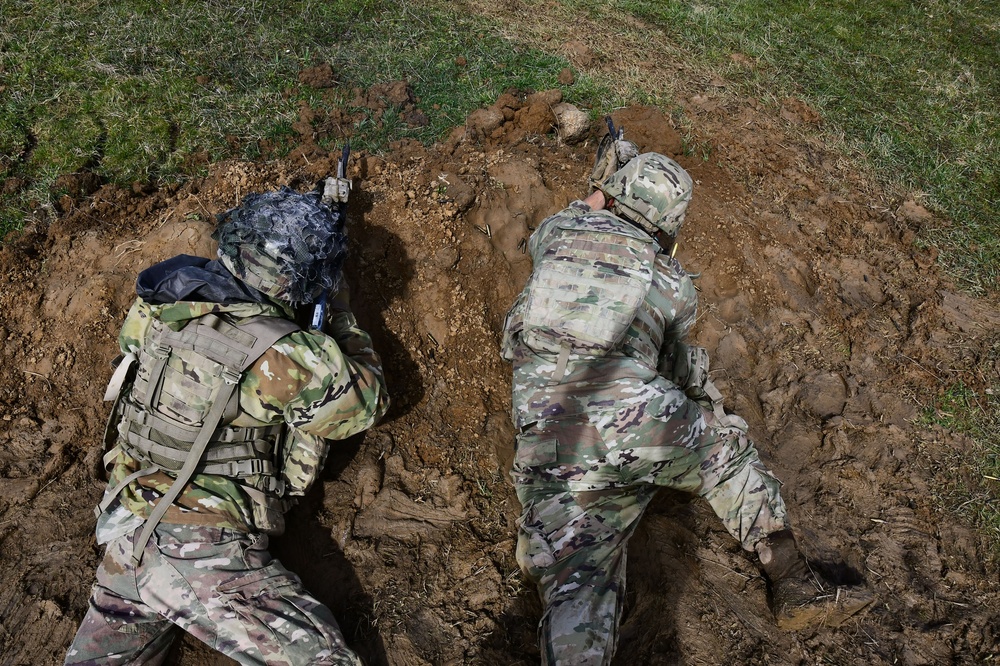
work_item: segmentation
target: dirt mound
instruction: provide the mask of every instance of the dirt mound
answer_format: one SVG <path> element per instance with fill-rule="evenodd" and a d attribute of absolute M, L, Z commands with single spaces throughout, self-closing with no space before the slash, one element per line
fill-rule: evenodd
<path fill-rule="evenodd" d="M 937 493 L 960 475 L 973 443 L 944 431 L 916 427 L 917 402 L 957 376 L 975 387 L 1000 370 L 987 352 L 995 341 L 1000 312 L 956 292 L 934 269 L 932 257 L 912 247 L 911 219 L 876 198 L 822 146 L 781 134 L 777 120 L 753 105 L 699 111 L 693 100 L 689 110 L 706 129 L 698 141 L 713 148 L 713 160 L 685 153 L 669 118 L 649 106 L 624 108 L 613 116 L 640 147 L 678 158 L 697 182 L 680 249 L 680 258 L 699 278 L 703 310 L 695 337 L 712 352 L 714 375 L 780 478 L 804 547 L 820 566 L 843 558 L 878 594 L 876 607 L 847 628 L 784 635 L 769 620 L 764 580 L 702 502 L 664 492 L 641 524 L 630 549 L 630 587 L 618 661 L 658 664 L 703 663 L 826 663 L 975 664 L 995 655 L 1000 623 L 1000 585 L 980 536 L 940 509 Z M 541 220 L 582 194 L 600 122 L 578 143 L 567 145 L 556 136 L 558 95 L 510 92 L 434 147 L 400 141 L 387 155 L 354 154 L 349 273 L 354 308 L 383 355 L 394 403 L 389 418 L 370 433 L 335 446 L 321 484 L 293 511 L 275 552 L 337 614 L 349 642 L 372 664 L 538 663 L 534 629 L 540 611 L 533 590 L 524 587 L 513 556 L 517 502 L 505 476 L 514 437 L 509 420 L 509 370 L 497 356 L 503 315 L 531 271 L 523 242 Z M 336 158 L 308 140 L 284 162 L 215 164 L 204 179 L 156 192 L 83 184 L 58 218 L 25 230 L 1 248 L 0 340 L 6 361 L 0 368 L 0 618 L 0 663 L 58 664 L 83 614 L 98 557 L 91 511 L 103 488 L 98 469 L 106 406 L 100 401 L 137 271 L 178 253 L 211 254 L 212 215 L 233 206 L 247 193 L 289 184 L 302 190 L 330 172 Z M 302 138 L 337 126 L 348 114 L 302 111 Z M 230 663 L 188 638 L 179 649 L 178 664 Z M 389 98 L 414 101 L 399 85 L 361 92 L 372 105 Z"/>

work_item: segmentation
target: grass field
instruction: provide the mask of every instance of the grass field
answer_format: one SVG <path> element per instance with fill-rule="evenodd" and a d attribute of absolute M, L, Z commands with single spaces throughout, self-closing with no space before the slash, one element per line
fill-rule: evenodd
<path fill-rule="evenodd" d="M 404 78 L 411 82 L 432 124 L 415 130 L 400 123 L 379 127 L 362 123 L 354 144 L 375 149 L 405 135 L 428 141 L 463 121 L 470 110 L 491 102 L 510 86 L 540 89 L 555 87 L 566 60 L 506 43 L 492 30 L 442 6 L 418 8 L 410 4 L 382 2 L 259 2 L 244 4 L 179 2 L 169 5 L 148 1 L 95 3 L 53 2 L 43 5 L 0 0 L 0 181 L 13 176 L 23 181 L 23 190 L 0 195 L 0 233 L 20 226 L 37 205 L 47 206 L 60 195 L 51 188 L 58 175 L 89 169 L 108 181 L 127 182 L 179 178 L 191 172 L 192 155 L 206 152 L 210 160 L 231 156 L 235 144 L 245 156 L 254 157 L 261 141 L 279 142 L 291 136 L 299 101 L 319 102 L 316 91 L 298 87 L 297 71 L 320 62 L 332 63 L 349 100 L 350 88 Z M 567 94 L 583 104 L 595 93 L 584 76 Z"/>
<path fill-rule="evenodd" d="M 237 150 L 252 158 L 261 141 L 289 138 L 298 102 L 317 93 L 296 88 L 300 68 L 329 61 L 347 87 L 407 78 L 432 124 L 416 131 L 402 124 L 361 128 L 356 144 L 376 148 L 401 135 L 430 141 L 509 87 L 556 88 L 558 72 L 568 64 L 561 58 L 505 40 L 499 27 L 435 0 L 414 3 L 259 0 L 249 3 L 66 2 L 33 3 L 0 0 L 0 178 L 14 176 L 25 182 L 21 191 L 0 195 L 0 232 L 20 226 L 35 204 L 48 204 L 60 193 L 50 191 L 56 176 L 88 168 L 107 180 L 126 182 L 180 177 L 191 170 L 191 155 L 201 152 L 216 160 Z M 1000 66 L 1000 2 L 804 2 L 766 3 L 755 0 L 713 0 L 698 3 L 651 0 L 563 0 L 567 10 L 598 17 L 612 11 L 626 11 L 660 27 L 667 38 L 684 45 L 690 58 L 721 68 L 749 88 L 766 89 L 770 95 L 796 94 L 822 112 L 829 132 L 842 136 L 884 179 L 924 194 L 926 203 L 951 219 L 951 225 L 927 231 L 920 240 L 940 246 L 943 264 L 974 294 L 995 290 L 1000 269 Z M 609 95 L 584 76 L 565 92 L 571 100 L 602 112 Z M 753 60 L 750 70 L 730 66 L 733 52 Z"/>
<path fill-rule="evenodd" d="M 1000 486 L 1000 404 L 1000 392 L 994 388 L 984 395 L 980 395 L 959 381 L 941 394 L 934 405 L 926 408 L 919 421 L 924 425 L 936 424 L 953 431 L 964 433 L 974 440 L 978 448 L 977 472 L 988 482 L 983 485 L 988 488 L 993 484 Z M 948 501 L 952 508 L 970 519 L 984 530 L 993 543 L 996 556 L 1000 559 L 1000 506 L 998 494 L 974 490 L 956 481 Z"/>
<path fill-rule="evenodd" d="M 859 153 L 885 179 L 922 194 L 925 203 L 955 223 L 927 234 L 924 240 L 944 248 L 943 263 L 970 291 L 980 294 L 995 290 L 1000 269 L 998 222 L 1000 207 L 1000 2 L 911 2 L 891 0 L 876 3 L 795 1 L 773 3 L 756 0 L 706 0 L 699 2 L 663 2 L 659 0 L 563 0 L 594 18 L 611 18 L 621 10 L 659 26 L 669 38 L 689 48 L 692 57 L 725 70 L 728 78 L 742 83 L 746 91 L 771 97 L 795 94 L 820 111 L 831 134 L 842 137 L 849 148 Z M 734 53 L 753 66 L 732 66 Z"/>
<path fill-rule="evenodd" d="M 0 236 L 51 208 L 62 192 L 52 189 L 58 175 L 87 170 L 110 182 L 159 182 L 197 174 L 202 153 L 212 160 L 233 156 L 257 157 L 262 142 L 280 145 L 291 140 L 298 102 L 323 103 L 318 92 L 298 85 L 297 73 L 304 67 L 329 61 L 340 79 L 346 104 L 352 87 L 407 78 L 431 124 L 417 130 L 402 124 L 360 123 L 353 144 L 375 150 L 404 135 L 430 142 L 511 86 L 539 89 L 554 88 L 566 59 L 516 42 L 502 26 L 441 1 L 251 0 L 245 3 L 135 0 L 29 2 L 0 0 L 0 185 Z M 949 223 L 922 231 L 917 241 L 938 247 L 942 264 L 970 293 L 997 295 L 1000 249 L 1000 1 L 888 0 L 876 3 L 737 0 L 561 0 L 563 12 L 597 18 L 624 11 L 651 24 L 701 67 L 716 68 L 747 94 L 774 100 L 795 94 L 822 113 L 826 136 L 845 143 L 885 183 L 921 193 L 924 203 L 944 215 Z M 985 475 L 997 474 L 996 398 L 969 400 L 964 389 L 946 393 L 935 417 L 986 442 Z M 581 71 L 575 84 L 564 89 L 567 99 L 600 113 L 630 101 L 648 99 L 648 91 L 636 90 L 622 96 Z M 754 66 L 736 67 L 730 57 L 738 52 Z"/>

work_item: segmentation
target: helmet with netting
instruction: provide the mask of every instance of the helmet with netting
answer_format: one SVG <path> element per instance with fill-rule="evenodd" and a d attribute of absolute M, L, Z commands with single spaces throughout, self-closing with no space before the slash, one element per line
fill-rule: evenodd
<path fill-rule="evenodd" d="M 693 182 L 689 174 L 675 161 L 658 153 L 644 153 L 634 158 L 608 178 L 600 187 L 606 196 L 615 200 L 611 207 L 613 212 L 632 221 L 654 234 L 659 230 L 675 237 L 683 223 L 686 210 L 692 194 Z"/>
<path fill-rule="evenodd" d="M 314 302 L 325 290 L 335 290 L 339 287 L 347 248 L 342 210 L 322 204 L 319 191 L 302 194 L 283 186 L 278 192 L 247 195 L 239 206 L 217 216 L 218 225 L 213 237 L 219 242 L 218 257 L 229 271 L 246 284 L 276 299 L 294 304 Z"/>

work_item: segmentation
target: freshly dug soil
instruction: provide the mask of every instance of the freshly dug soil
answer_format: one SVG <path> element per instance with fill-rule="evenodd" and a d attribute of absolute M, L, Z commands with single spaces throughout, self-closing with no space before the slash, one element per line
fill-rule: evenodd
<path fill-rule="evenodd" d="M 982 491 L 968 468 L 976 446 L 967 438 L 913 422 L 935 394 L 958 379 L 979 390 L 996 382 L 1000 311 L 961 293 L 936 270 L 933 252 L 911 245 L 927 211 L 877 191 L 818 142 L 785 130 L 810 109 L 793 100 L 771 112 L 757 104 L 687 109 L 700 127 L 697 154 L 686 154 L 669 117 L 652 107 L 628 107 L 613 114 L 639 148 L 670 154 L 691 172 L 697 184 L 678 254 L 701 291 L 701 315 L 694 340 L 710 349 L 714 377 L 779 478 L 802 545 L 818 566 L 843 579 L 864 579 L 878 597 L 870 611 L 839 629 L 781 633 L 769 617 L 766 582 L 702 500 L 663 492 L 644 519 L 629 548 L 629 586 L 617 664 L 982 664 L 1000 655 L 1000 582 L 987 543 L 949 509 L 949 488 Z M 601 122 L 571 146 L 552 131 L 558 95 L 510 92 L 435 146 L 400 141 L 385 155 L 353 155 L 349 274 L 354 308 L 383 358 L 394 403 L 388 419 L 363 436 L 334 445 L 323 480 L 290 514 L 288 532 L 274 541 L 274 551 L 337 616 L 350 644 L 371 664 L 534 664 L 539 660 L 534 631 L 541 609 L 514 562 L 516 499 L 506 475 L 512 453 L 509 369 L 498 356 L 502 318 L 531 271 L 523 242 L 543 218 L 583 195 Z M 336 159 L 313 142 L 337 121 L 311 109 L 298 125 L 303 144 L 283 160 L 214 163 L 204 178 L 164 190 L 88 185 L 60 203 L 63 213 L 7 239 L 0 251 L 3 291 L 0 295 L 0 588 L 0 664 L 59 664 L 83 614 L 101 550 L 94 541 L 92 508 L 102 493 L 101 441 L 108 408 L 101 399 L 138 270 L 179 253 L 212 256 L 213 215 L 235 205 L 246 194 L 288 184 L 303 190 L 331 172 Z M 176 664 L 232 663 L 188 637 L 177 648 Z"/>

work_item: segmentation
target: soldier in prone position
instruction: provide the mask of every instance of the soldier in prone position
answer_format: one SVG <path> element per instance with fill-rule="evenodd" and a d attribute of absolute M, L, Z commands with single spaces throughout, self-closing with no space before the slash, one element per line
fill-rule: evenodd
<path fill-rule="evenodd" d="M 108 431 L 110 482 L 97 512 L 97 542 L 106 545 L 87 613 L 66 656 L 65 664 L 163 664 L 180 628 L 243 664 L 361 664 L 346 644 L 330 610 L 304 590 L 299 579 L 268 554 L 268 535 L 284 531 L 284 510 L 318 478 L 331 440 L 341 440 L 373 426 L 389 406 L 379 357 L 351 312 L 341 268 L 346 251 L 346 187 L 338 204 L 286 189 L 247 197 L 240 206 L 221 215 L 215 237 L 219 242 L 218 261 L 182 255 L 145 269 L 137 279 L 137 296 L 118 338 L 124 355 L 105 399 L 117 397 Z M 293 322 L 295 306 L 324 298 L 330 292 L 329 313 L 313 323 L 318 330 L 303 330 Z"/>
<path fill-rule="evenodd" d="M 516 557 L 524 573 L 537 587 L 545 610 L 538 629 L 543 663 L 578 666 L 608 664 L 614 654 L 624 595 L 627 542 L 658 488 L 666 487 L 703 496 L 745 550 L 756 553 L 773 592 L 773 608 L 779 627 L 793 629 L 820 623 L 836 625 L 868 605 L 873 598 L 863 586 L 823 591 L 823 581 L 813 578 L 790 530 L 777 480 L 760 460 L 741 417 L 724 413 L 721 395 L 707 377 L 707 354 L 682 342 L 696 320 L 697 295 L 692 282 L 672 253 L 694 185 L 688 173 L 672 159 L 653 153 L 638 155 L 634 145 L 621 139 L 599 156 L 592 180 L 593 194 L 543 221 L 529 240 L 534 272 L 507 317 L 502 355 L 513 364 L 513 416 L 518 435 L 512 476 L 522 508 Z"/>

